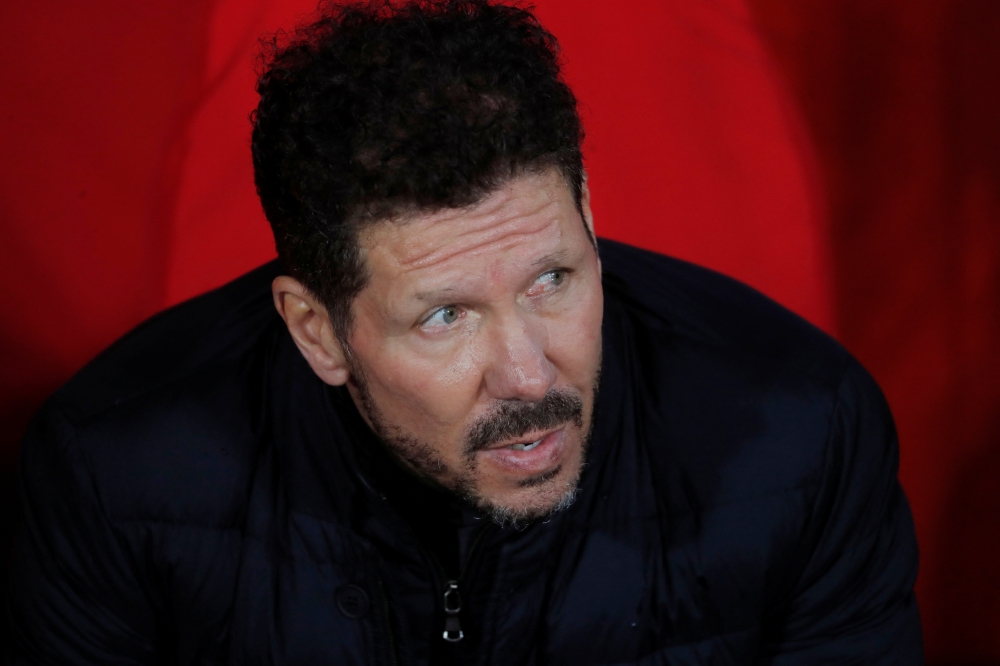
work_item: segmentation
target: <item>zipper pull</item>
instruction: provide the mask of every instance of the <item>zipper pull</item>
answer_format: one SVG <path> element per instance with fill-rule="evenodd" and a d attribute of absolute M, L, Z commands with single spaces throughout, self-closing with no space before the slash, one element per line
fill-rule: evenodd
<path fill-rule="evenodd" d="M 461 610 L 461 599 L 458 587 L 458 581 L 450 580 L 444 595 L 444 602 L 445 622 L 443 634 L 444 641 L 453 642 L 459 642 L 464 638 L 464 634 L 461 628 L 459 614 Z"/>

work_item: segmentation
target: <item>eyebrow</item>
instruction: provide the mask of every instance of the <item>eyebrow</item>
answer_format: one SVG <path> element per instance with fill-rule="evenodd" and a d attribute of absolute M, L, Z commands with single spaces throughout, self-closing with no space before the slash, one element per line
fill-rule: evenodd
<path fill-rule="evenodd" d="M 414 299 L 424 302 L 438 302 L 446 300 L 445 297 L 458 291 L 455 287 L 448 286 L 440 289 L 418 292 L 414 295 Z M 568 253 L 564 250 L 557 250 L 538 259 L 532 262 L 531 267 L 538 268 L 556 265 L 565 260 Z"/>
<path fill-rule="evenodd" d="M 564 261 L 567 255 L 567 251 L 561 249 L 546 255 L 532 262 L 532 266 L 537 268 L 539 267 L 555 265 Z"/>
<path fill-rule="evenodd" d="M 414 299 L 426 302 L 433 302 L 442 300 L 444 296 L 456 292 L 456 288 L 452 287 L 445 287 L 441 289 L 419 292 L 414 295 Z"/>

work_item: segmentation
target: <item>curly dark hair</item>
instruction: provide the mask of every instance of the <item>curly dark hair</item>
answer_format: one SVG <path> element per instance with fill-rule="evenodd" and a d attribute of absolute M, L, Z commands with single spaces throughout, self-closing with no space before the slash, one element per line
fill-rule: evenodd
<path fill-rule="evenodd" d="M 573 93 L 561 78 L 557 40 L 539 24 L 529 8 L 486 0 L 367 0 L 345 5 L 321 4 L 317 20 L 288 35 L 280 33 L 264 41 L 262 73 L 258 80 L 259 105 L 253 115 L 252 153 L 257 190 L 274 235 L 282 267 L 314 294 L 327 309 L 338 338 L 346 345 L 351 325 L 351 302 L 368 281 L 358 243 L 359 232 L 366 224 L 400 215 L 472 205 L 516 176 L 556 168 L 563 174 L 580 209 L 584 173 L 581 148 L 583 131 Z"/>

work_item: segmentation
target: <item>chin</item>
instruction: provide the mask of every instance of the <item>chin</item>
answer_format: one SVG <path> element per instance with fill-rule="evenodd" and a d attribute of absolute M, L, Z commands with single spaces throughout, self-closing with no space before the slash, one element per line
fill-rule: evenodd
<path fill-rule="evenodd" d="M 512 492 L 486 495 L 467 488 L 459 489 L 459 493 L 472 503 L 476 508 L 485 513 L 499 526 L 510 526 L 519 529 L 536 520 L 543 519 L 571 506 L 576 500 L 581 469 L 582 465 L 577 461 L 572 470 L 561 466 L 539 475 L 518 481 L 518 488 Z"/>

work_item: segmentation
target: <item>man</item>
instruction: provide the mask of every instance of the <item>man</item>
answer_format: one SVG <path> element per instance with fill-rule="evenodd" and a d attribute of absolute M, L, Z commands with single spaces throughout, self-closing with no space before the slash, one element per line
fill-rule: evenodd
<path fill-rule="evenodd" d="M 920 630 L 915 600 L 916 546 L 906 501 L 896 479 L 897 451 L 889 410 L 872 380 L 839 346 L 798 318 L 744 286 L 694 266 L 595 238 L 580 148 L 582 132 L 573 95 L 559 77 L 555 41 L 526 10 L 478 0 L 400 5 L 375 3 L 333 8 L 270 53 L 254 118 L 253 155 L 258 189 L 281 259 L 151 320 L 115 344 L 52 398 L 33 425 L 22 450 L 22 529 L 14 551 L 11 613 L 17 663 L 392 664 L 920 663 Z"/>

